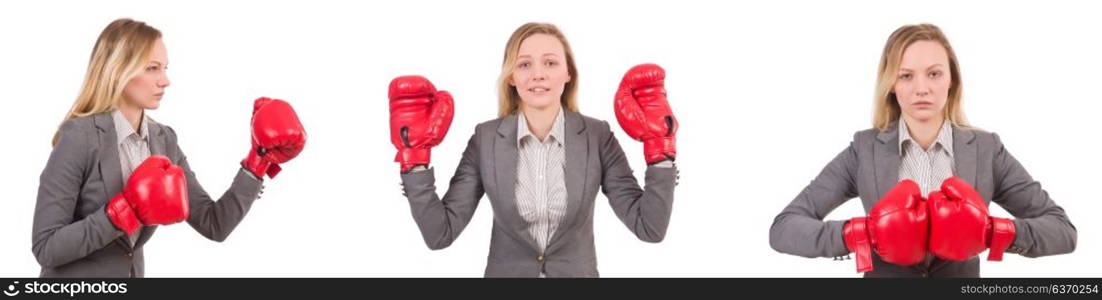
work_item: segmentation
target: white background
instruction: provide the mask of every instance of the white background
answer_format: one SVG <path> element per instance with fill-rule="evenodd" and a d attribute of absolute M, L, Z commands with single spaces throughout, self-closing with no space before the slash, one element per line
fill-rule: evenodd
<path fill-rule="evenodd" d="M 1095 263 L 1100 260 L 1098 174 L 1101 166 L 1098 117 L 1102 17 L 1097 3 L 1051 1 L 1011 2 L 912 1 L 727 3 L 719 1 L 379 1 L 351 2 L 135 1 L 3 2 L 0 8 L 0 96 L 3 100 L 3 151 L 0 157 L 0 276 L 38 276 L 39 268 L 31 252 L 31 226 L 39 175 L 51 150 L 50 139 L 78 92 L 96 36 L 114 18 L 132 17 L 161 29 L 169 51 L 171 86 L 154 118 L 174 128 L 195 172 L 208 192 L 217 198 L 228 186 L 248 148 L 251 100 L 262 95 L 292 102 L 310 135 L 304 153 L 288 164 L 225 243 L 209 242 L 184 224 L 162 227 L 146 246 L 147 276 L 211 277 L 216 276 L 482 276 L 488 249 L 492 216 L 485 198 L 468 228 L 450 248 L 433 252 L 426 248 L 399 189 L 398 169 L 388 135 L 387 85 L 394 76 L 419 73 L 455 95 L 457 108 L 449 137 L 432 153 L 441 195 L 476 124 L 496 117 L 495 85 L 506 40 L 515 28 L 528 21 L 553 22 L 566 32 L 580 68 L 580 107 L 583 114 L 610 121 L 640 180 L 645 169 L 641 144 L 626 137 L 615 123 L 611 98 L 621 75 L 634 64 L 653 61 L 667 68 L 670 102 L 682 126 L 678 138 L 681 179 L 666 240 L 656 245 L 638 241 L 617 219 L 602 194 L 597 200 L 595 227 L 599 265 L 602 276 L 855 277 L 854 262 L 804 258 L 774 252 L 767 243 L 772 218 L 851 140 L 853 132 L 871 127 L 871 100 L 879 54 L 889 34 L 903 24 L 930 22 L 943 27 L 961 59 L 966 111 L 973 125 L 999 133 L 1008 148 L 1068 213 L 1079 232 L 1079 245 L 1073 254 L 1032 259 L 1009 254 L 1002 263 L 982 263 L 982 276 L 1100 276 Z M 827 219 L 844 219 L 863 214 L 858 201 L 849 201 Z M 994 215 L 1010 216 L 999 207 Z"/>

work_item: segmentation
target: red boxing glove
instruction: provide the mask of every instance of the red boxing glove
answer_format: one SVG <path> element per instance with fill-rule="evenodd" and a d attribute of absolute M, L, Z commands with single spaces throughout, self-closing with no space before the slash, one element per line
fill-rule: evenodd
<path fill-rule="evenodd" d="M 967 260 L 990 248 L 988 260 L 1000 261 L 1004 252 L 1013 241 L 1016 231 L 1014 223 L 1009 219 L 990 217 L 987 205 L 980 194 L 967 182 L 957 177 L 951 177 L 942 182 L 941 190 L 932 192 L 929 197 L 931 221 L 929 250 L 940 258 L 957 261 Z"/>
<path fill-rule="evenodd" d="M 867 217 L 853 218 L 843 226 L 843 235 L 847 248 L 855 253 L 858 272 L 873 271 L 871 251 L 875 251 L 885 262 L 906 266 L 917 264 L 925 259 L 928 234 L 927 202 L 923 199 L 919 186 L 912 180 L 902 180 L 874 205 Z"/>
<path fill-rule="evenodd" d="M 263 97 L 255 100 L 252 121 L 252 146 L 246 158 L 241 161 L 242 167 L 249 171 L 258 178 L 262 178 L 266 174 L 272 179 L 281 171 L 280 165 L 296 157 L 302 150 L 305 144 L 307 135 L 294 110 L 289 103 L 282 100 Z"/>
<path fill-rule="evenodd" d="M 406 172 L 416 165 L 426 165 L 430 163 L 431 148 L 441 143 L 446 136 L 454 115 L 454 105 L 452 96 L 447 91 L 438 91 L 429 80 L 421 76 L 412 75 L 398 77 L 392 80 L 389 86 L 390 126 L 392 143 L 398 151 L 394 161 L 400 163 L 401 172 Z"/>
<path fill-rule="evenodd" d="M 678 123 L 672 112 L 668 103 L 664 86 L 665 71 L 656 64 L 641 64 L 630 69 L 623 77 L 615 97 L 614 106 L 617 119 L 623 130 L 635 140 L 644 142 L 644 153 L 648 164 L 656 163 L 667 159 L 674 160 L 676 156 L 676 134 Z"/>
<path fill-rule="evenodd" d="M 122 191 L 110 201 L 106 208 L 109 218 L 115 226 L 132 235 L 138 227 L 135 219 L 148 226 L 174 224 L 187 219 L 189 215 L 189 208 L 186 179 L 182 169 L 172 164 L 168 158 L 160 155 L 155 155 L 149 157 L 133 171 Z"/>
<path fill-rule="evenodd" d="M 105 208 L 108 218 L 115 227 L 123 231 L 127 235 L 132 235 L 141 225 L 133 209 L 126 200 L 122 192 L 115 197 L 111 199 Z"/>

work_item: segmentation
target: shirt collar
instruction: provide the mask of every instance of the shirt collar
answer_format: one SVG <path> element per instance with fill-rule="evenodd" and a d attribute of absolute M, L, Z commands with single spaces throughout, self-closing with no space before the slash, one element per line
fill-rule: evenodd
<path fill-rule="evenodd" d="M 563 145 L 564 125 L 564 116 L 563 109 L 560 108 L 554 122 L 551 130 L 548 136 L 548 138 L 560 145 Z M 520 147 L 523 138 L 530 136 L 534 139 L 536 139 L 536 137 L 530 130 L 527 123 L 526 118 L 523 112 L 518 110 L 518 115 L 517 146 Z"/>
<path fill-rule="evenodd" d="M 116 109 L 112 112 L 112 116 L 117 136 L 117 143 L 122 144 L 129 136 L 137 134 L 141 140 L 147 140 L 149 135 L 148 123 L 148 119 L 143 113 L 141 122 L 139 124 L 139 131 L 136 132 L 122 113 L 121 111 Z"/>
<path fill-rule="evenodd" d="M 931 148 L 935 145 L 940 145 L 951 158 L 954 154 L 953 149 L 952 127 L 948 121 L 944 121 L 939 131 L 938 135 Z M 899 153 L 902 157 L 904 149 L 904 142 L 909 141 L 913 143 L 913 139 L 910 135 L 906 122 L 901 118 L 898 122 L 899 130 Z"/>

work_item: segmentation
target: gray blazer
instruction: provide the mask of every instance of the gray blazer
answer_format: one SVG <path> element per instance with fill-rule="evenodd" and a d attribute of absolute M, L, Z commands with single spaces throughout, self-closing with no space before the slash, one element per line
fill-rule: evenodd
<path fill-rule="evenodd" d="M 842 232 L 844 221 L 822 221 L 826 215 L 849 199 L 860 196 L 866 212 L 891 188 L 897 183 L 901 159 L 899 155 L 898 126 L 890 125 L 885 133 L 874 129 L 857 132 L 851 145 L 835 157 L 807 187 L 775 218 L 770 231 L 770 244 L 775 251 L 806 257 L 837 257 L 849 254 L 844 242 Z M 1017 233 L 1014 241 L 1007 251 L 1029 257 L 1071 253 L 1076 247 L 1077 232 L 1065 213 L 1004 147 L 997 134 L 979 130 L 953 127 L 953 145 L 957 176 L 974 186 L 988 204 L 993 200 L 1013 215 Z M 873 257 L 874 271 L 865 273 L 865 277 L 979 277 L 979 258 L 958 262 L 938 259 L 928 254 L 926 261 L 915 266 L 905 267 L 883 262 L 874 252 Z"/>
<path fill-rule="evenodd" d="M 59 142 L 54 148 L 41 175 L 32 231 L 32 252 L 41 266 L 41 277 L 143 277 L 144 268 L 142 247 L 156 230 L 156 226 L 143 228 L 135 246 L 131 246 L 124 233 L 113 225 L 106 215 L 105 204 L 123 189 L 122 175 L 114 125 L 109 112 L 68 120 L 61 125 Z M 217 202 L 213 201 L 198 182 L 177 142 L 177 136 L 171 128 L 154 122 L 148 122 L 151 154 L 165 156 L 184 170 L 187 179 L 190 213 L 187 222 L 202 235 L 212 240 L 223 241 L 240 222 L 262 190 L 261 181 L 240 169 L 230 188 Z"/>
<path fill-rule="evenodd" d="M 675 168 L 647 167 L 645 189 L 640 187 L 620 146 L 606 123 L 574 112 L 566 112 L 564 126 L 566 151 L 565 174 L 567 197 L 567 212 L 557 230 L 549 240 L 545 254 L 540 252 L 534 239 L 527 230 L 528 224 L 519 213 L 515 201 L 515 189 L 518 154 L 516 139 L 518 117 L 513 115 L 479 124 L 470 140 L 443 199 L 437 197 L 433 170 L 401 174 L 404 189 L 414 218 L 428 247 L 435 250 L 447 247 L 456 239 L 470 220 L 483 194 L 489 197 L 494 216 L 490 249 L 485 275 L 489 277 L 537 277 L 541 271 L 550 277 L 598 277 L 593 232 L 593 206 L 599 187 L 606 196 L 615 213 L 640 240 L 657 243 L 663 239 L 669 222 L 677 173 Z"/>

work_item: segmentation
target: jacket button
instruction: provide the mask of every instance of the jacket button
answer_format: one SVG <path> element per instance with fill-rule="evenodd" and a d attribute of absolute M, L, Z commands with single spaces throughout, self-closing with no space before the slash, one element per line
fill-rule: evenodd
<path fill-rule="evenodd" d="M 128 257 L 132 257 L 133 255 L 133 253 L 131 252 L 127 252 L 126 255 Z"/>
<path fill-rule="evenodd" d="M 537 262 L 541 262 L 540 263 L 544 262 L 544 256 L 541 255 L 537 257 Z"/>

